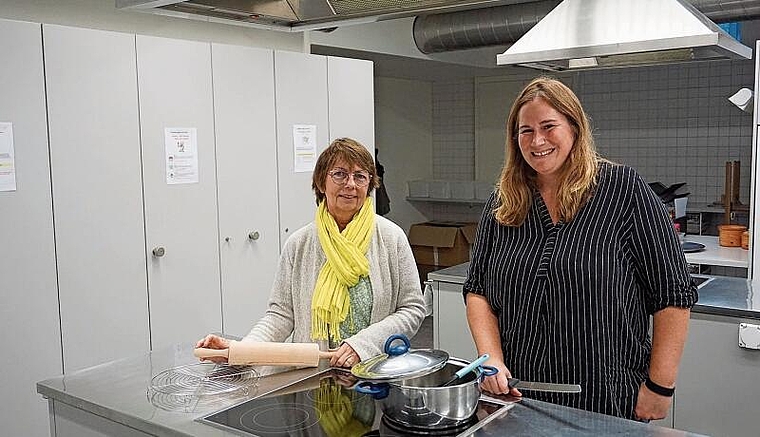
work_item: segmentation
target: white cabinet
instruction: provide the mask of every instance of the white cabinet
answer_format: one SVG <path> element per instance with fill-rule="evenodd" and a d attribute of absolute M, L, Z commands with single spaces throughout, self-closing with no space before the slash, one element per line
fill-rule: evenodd
<path fill-rule="evenodd" d="M 0 411 L 1 434 L 11 436 L 49 436 L 49 422 L 47 418 L 47 404 L 35 391 L 35 382 L 62 372 L 55 256 L 45 104 L 41 29 L 39 24 L 0 20 L 0 41 L 4 42 L 0 72 L 0 122 L 12 124 L 15 159 L 16 191 L 0 191 L 0 293 L 2 300 L 0 307 L 0 331 L 12 349 L 0 356 L 0 383 L 4 399 Z"/>
<path fill-rule="evenodd" d="M 66 373 L 122 357 L 127 353 L 148 352 L 149 336 L 144 229 L 135 44 L 135 35 L 44 24 L 45 55 L 55 226 L 64 368 Z"/>
<path fill-rule="evenodd" d="M 334 57 L 327 57 L 328 81 L 327 85 L 329 105 L 329 141 L 342 137 L 349 137 L 358 141 L 368 149 L 374 157 L 374 96 L 373 63 L 368 61 Z"/>
<path fill-rule="evenodd" d="M 743 349 L 738 346 L 739 324 L 743 322 L 760 324 L 760 321 L 733 317 L 692 314 L 687 341 L 681 363 L 675 395 L 674 428 L 703 434 L 728 437 L 757 436 L 757 417 L 760 406 L 760 350 Z"/>
<path fill-rule="evenodd" d="M 266 310 L 279 252 L 277 166 L 277 143 L 276 139 L 273 52 L 268 50 L 226 45 L 212 44 L 212 58 L 216 144 L 220 241 L 223 330 L 226 334 L 244 336 Z"/>
<path fill-rule="evenodd" d="M 292 232 L 313 220 L 315 208 L 311 171 L 295 172 L 294 136 L 293 125 L 316 125 L 317 154 L 334 138 L 340 136 L 351 136 L 370 148 L 374 142 L 373 79 L 371 62 L 214 44 L 212 48 L 218 191 L 223 319 L 224 333 L 243 336 L 265 311 L 281 245 Z"/>
<path fill-rule="evenodd" d="M 278 189 L 281 194 L 279 207 L 280 227 L 280 247 L 292 232 L 312 221 L 316 207 L 314 194 L 311 188 L 312 171 L 296 172 L 294 146 L 294 141 L 300 141 L 300 138 L 294 138 L 293 126 L 298 125 L 307 125 L 316 126 L 316 155 L 329 145 L 328 127 L 327 57 L 280 51 L 275 51 L 275 69 L 278 163 Z"/>
<path fill-rule="evenodd" d="M 145 224 L 148 260 L 148 280 L 151 340 L 152 349 L 200 338 L 208 332 L 221 331 L 220 277 L 217 211 L 215 146 L 210 44 L 138 35 L 136 45 L 145 212 Z M 196 130 L 199 181 L 195 183 L 166 184 L 165 128 L 191 128 Z"/>
<path fill-rule="evenodd" d="M 461 284 L 433 281 L 433 312 L 434 334 L 434 348 L 447 351 L 451 356 L 471 361 L 478 357 L 477 351 L 467 322 L 466 311 L 462 293 L 463 288 Z"/>
<path fill-rule="evenodd" d="M 311 188 L 311 171 L 295 172 L 293 125 L 316 125 L 318 153 L 329 143 L 329 135 L 352 136 L 371 148 L 373 141 L 372 75 L 370 62 L 330 60 L 337 66 L 329 77 L 326 57 L 58 26 L 0 20 L 0 40 L 14 42 L 4 50 L 0 79 L 0 121 L 13 123 L 17 190 L 0 193 L 0 240 L 3 244 L 0 265 L 4 302 L 0 327 L 11 338 L 20 338 L 33 347 L 24 353 L 23 366 L 13 353 L 0 358 L 4 371 L 0 381 L 13 397 L 0 414 L 8 435 L 48 435 L 47 405 L 33 389 L 39 380 L 147 350 L 190 341 L 215 330 L 242 336 L 265 310 L 281 243 L 292 231 L 314 219 L 314 198 Z M 166 128 L 193 128 L 197 131 L 198 183 L 166 184 L 165 132 Z"/>

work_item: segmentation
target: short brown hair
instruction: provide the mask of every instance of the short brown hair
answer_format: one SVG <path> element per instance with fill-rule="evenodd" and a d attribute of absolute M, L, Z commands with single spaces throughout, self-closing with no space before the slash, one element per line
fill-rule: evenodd
<path fill-rule="evenodd" d="M 367 187 L 367 196 L 379 185 L 378 178 L 374 161 L 372 156 L 368 150 L 361 144 L 357 141 L 350 138 L 338 138 L 333 141 L 320 155 L 317 160 L 313 174 L 312 183 L 312 188 L 315 194 L 317 206 L 324 199 L 325 183 L 328 173 L 338 161 L 343 161 L 350 167 L 357 166 L 370 173 L 370 181 Z"/>

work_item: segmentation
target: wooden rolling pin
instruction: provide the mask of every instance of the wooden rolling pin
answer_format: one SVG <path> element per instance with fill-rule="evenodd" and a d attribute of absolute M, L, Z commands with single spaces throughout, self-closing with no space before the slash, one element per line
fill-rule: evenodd
<path fill-rule="evenodd" d="M 289 343 L 267 342 L 231 341 L 228 349 L 220 349 L 198 348 L 194 349 L 194 356 L 201 358 L 226 357 L 229 365 L 268 365 L 299 366 L 317 367 L 321 358 L 329 358 L 332 354 L 319 350 L 319 345 L 315 343 Z"/>

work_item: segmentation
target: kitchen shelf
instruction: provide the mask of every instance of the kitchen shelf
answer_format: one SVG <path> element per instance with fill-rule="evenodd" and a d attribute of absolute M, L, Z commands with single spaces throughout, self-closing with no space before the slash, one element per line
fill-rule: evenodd
<path fill-rule="evenodd" d="M 708 236 L 688 235 L 684 236 L 686 241 L 701 243 L 705 246 L 705 250 L 700 252 L 690 253 L 685 254 L 687 263 L 692 264 L 721 266 L 745 268 L 749 268 L 749 252 L 739 247 L 724 247 L 719 245 L 719 237 L 715 236 Z"/>

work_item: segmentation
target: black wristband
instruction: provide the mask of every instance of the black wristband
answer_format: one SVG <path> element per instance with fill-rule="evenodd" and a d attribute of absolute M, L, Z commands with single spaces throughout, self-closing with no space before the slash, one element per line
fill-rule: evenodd
<path fill-rule="evenodd" d="M 646 387 L 651 391 L 659 395 L 666 397 L 672 397 L 676 388 L 670 388 L 664 387 L 655 383 L 647 376 L 645 383 Z"/>

